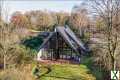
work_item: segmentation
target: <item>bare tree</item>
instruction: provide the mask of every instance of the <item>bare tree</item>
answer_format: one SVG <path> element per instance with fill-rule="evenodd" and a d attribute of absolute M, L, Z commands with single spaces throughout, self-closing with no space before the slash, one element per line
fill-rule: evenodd
<path fill-rule="evenodd" d="M 3 22 L 2 19 L 2 10 L 3 4 L 3 0 L 0 0 L 0 25 L 1 27 Z"/>
<path fill-rule="evenodd" d="M 63 26 L 67 23 L 66 22 L 69 18 L 69 14 L 65 12 L 57 12 L 56 14 L 55 12 L 56 20 L 57 21 L 55 21 L 57 25 Z"/>
<path fill-rule="evenodd" d="M 85 7 L 81 6 L 74 6 L 71 14 L 70 21 L 71 25 L 77 30 L 78 30 L 79 33 L 81 37 L 84 35 L 84 31 L 89 25 L 90 19 L 88 15 L 88 11 Z"/>
<path fill-rule="evenodd" d="M 40 30 L 43 29 L 47 29 L 52 26 L 53 26 L 54 22 L 53 18 L 50 13 L 46 11 L 42 11 L 38 10 L 39 11 L 32 11 L 29 13 L 28 13 L 30 17 L 29 17 L 32 25 L 36 27 L 36 29 Z"/>
<path fill-rule="evenodd" d="M 11 59 L 16 56 L 14 56 L 15 54 L 14 53 L 15 49 L 14 51 L 17 42 L 19 39 L 16 33 L 17 32 L 13 32 L 15 31 L 11 28 L 10 27 L 8 24 L 5 24 L 4 26 L 0 28 L 0 55 L 3 56 L 4 60 L 4 69 L 6 69 L 6 65 L 9 61 Z"/>
<path fill-rule="evenodd" d="M 120 0 L 98 0 L 100 1 L 96 0 L 92 0 L 92 5 L 93 3 L 92 7 L 94 11 L 94 13 L 95 15 L 100 17 L 102 20 L 102 28 L 104 25 L 104 30 L 102 34 L 104 34 L 104 42 L 106 42 L 103 46 L 102 44 L 102 49 L 101 46 L 99 47 L 102 51 L 102 53 L 98 56 L 102 59 L 103 59 L 102 61 L 106 68 L 107 66 L 107 69 L 112 70 L 110 69 L 116 70 L 116 68 L 117 64 L 116 66 L 118 56 L 120 52 L 119 48 L 120 46 L 119 47 L 120 41 L 119 42 L 120 38 L 119 34 L 120 22 L 120 18 L 119 20 L 120 14 Z"/>
<path fill-rule="evenodd" d="M 11 26 L 7 23 L 8 18 L 8 14 L 7 7 L 4 6 L 3 10 L 6 12 L 4 14 L 6 22 L 3 23 L 3 25 L 0 25 L 3 27 L 0 27 L 0 56 L 2 56 L 3 57 L 4 69 L 6 69 L 6 65 L 10 59 L 11 58 L 15 57 L 14 56 L 13 54 L 15 53 L 11 52 L 12 51 L 14 50 L 16 42 L 17 42 L 19 38 L 18 37 L 16 33 L 16 31 L 15 33 Z"/>

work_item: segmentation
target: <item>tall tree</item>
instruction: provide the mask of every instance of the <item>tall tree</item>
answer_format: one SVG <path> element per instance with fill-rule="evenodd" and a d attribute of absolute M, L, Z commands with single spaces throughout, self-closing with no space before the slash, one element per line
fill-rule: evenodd
<path fill-rule="evenodd" d="M 105 44 L 104 42 L 101 47 L 100 45 L 99 48 L 102 52 L 99 55 L 101 61 L 102 58 L 102 61 L 106 68 L 109 70 L 113 69 L 116 70 L 117 65 L 116 65 L 119 54 L 120 56 L 119 52 L 120 52 L 119 48 L 120 46 L 119 47 L 120 41 L 119 42 L 120 37 L 119 34 L 120 22 L 120 18 L 119 20 L 120 14 L 120 0 L 98 0 L 100 1 L 96 0 L 93 0 L 92 3 L 93 4 L 92 6 L 94 10 L 94 14 L 98 16 L 102 19 L 102 26 L 104 26 L 104 31 L 102 31 L 103 33 L 101 34 L 105 34 L 103 36 Z"/>
<path fill-rule="evenodd" d="M 3 56 L 4 62 L 3 60 L 4 64 L 4 69 L 6 69 L 6 66 L 9 61 L 8 59 L 13 59 L 11 58 L 15 57 L 13 52 L 10 51 L 14 51 L 15 45 L 19 39 L 16 33 L 17 32 L 14 32 L 12 28 L 9 28 L 11 27 L 7 25 L 9 24 L 5 24 L 4 26 L 0 28 L 0 55 Z"/>
<path fill-rule="evenodd" d="M 89 20 L 90 22 L 87 9 L 82 6 L 74 6 L 71 14 L 70 21 L 71 25 L 77 30 L 78 30 L 79 33 L 80 31 L 80 35 L 81 37 L 84 33 L 85 27 L 86 29 L 89 25 Z"/>
<path fill-rule="evenodd" d="M 69 14 L 64 12 L 58 12 L 54 15 L 56 15 L 56 24 L 62 26 L 63 26 L 67 23 L 66 22 L 69 18 Z"/>
<path fill-rule="evenodd" d="M 17 45 L 17 42 L 19 39 L 18 35 L 16 33 L 12 27 L 11 26 L 11 25 L 5 22 L 4 21 L 2 25 L 1 26 L 3 27 L 0 27 L 0 55 L 2 59 L 3 57 L 4 69 L 6 69 L 6 66 L 10 59 L 11 60 L 14 56 L 15 58 L 14 51 L 13 53 L 15 46 L 16 43 Z M 5 16 L 6 20 L 8 20 L 8 12 L 6 7 L 3 9 L 6 11 Z"/>

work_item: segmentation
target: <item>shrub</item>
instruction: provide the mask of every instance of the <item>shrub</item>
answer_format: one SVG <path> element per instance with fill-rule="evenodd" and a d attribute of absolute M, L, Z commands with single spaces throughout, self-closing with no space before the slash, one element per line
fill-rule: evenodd
<path fill-rule="evenodd" d="M 29 48 L 24 47 L 26 46 L 20 45 L 18 49 L 18 53 L 19 53 L 18 57 L 16 61 L 19 63 L 19 62 L 22 63 L 28 63 L 32 61 L 36 55 L 38 53 L 34 50 Z"/>
<path fill-rule="evenodd" d="M 31 63 L 29 62 L 33 61 L 34 58 L 37 53 L 36 51 L 29 48 L 24 47 L 26 46 L 20 45 L 16 45 L 14 50 L 12 51 L 8 51 L 10 52 L 8 53 L 13 55 L 8 59 L 10 60 L 7 60 L 8 67 L 9 67 L 13 66 L 14 63 L 14 67 L 16 65 L 22 64 L 25 63 Z"/>
<path fill-rule="evenodd" d="M 28 71 L 16 69 L 17 68 L 10 68 L 12 69 L 7 69 L 1 72 L 0 75 L 0 80 L 35 80 L 33 78 Z"/>
<path fill-rule="evenodd" d="M 0 80 L 25 80 L 21 72 L 17 70 L 11 69 L 7 69 L 9 70 L 3 70 L 5 71 L 1 72 L 0 76 Z"/>

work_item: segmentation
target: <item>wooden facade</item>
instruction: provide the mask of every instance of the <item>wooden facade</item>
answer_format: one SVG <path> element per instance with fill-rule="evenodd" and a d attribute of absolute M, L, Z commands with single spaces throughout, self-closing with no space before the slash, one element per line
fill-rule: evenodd
<path fill-rule="evenodd" d="M 50 38 L 48 43 L 45 45 L 47 45 L 47 49 L 45 49 L 45 53 L 43 53 L 44 55 L 43 59 L 55 60 L 60 59 L 65 59 L 70 60 L 76 58 L 78 59 L 80 56 L 80 54 L 75 52 L 70 46 L 69 48 L 69 46 L 63 38 L 59 33 L 55 33 L 53 36 L 53 37 Z"/>
<path fill-rule="evenodd" d="M 88 51 L 89 50 L 85 47 L 83 42 L 77 38 L 75 34 L 73 32 L 69 27 L 57 27 L 54 32 L 51 32 L 48 37 L 47 37 L 43 43 L 40 48 L 40 50 L 38 54 L 38 60 L 39 58 L 44 59 L 56 60 L 59 59 L 67 59 L 72 60 L 70 59 L 79 60 L 82 52 L 84 52 L 84 53 Z"/>

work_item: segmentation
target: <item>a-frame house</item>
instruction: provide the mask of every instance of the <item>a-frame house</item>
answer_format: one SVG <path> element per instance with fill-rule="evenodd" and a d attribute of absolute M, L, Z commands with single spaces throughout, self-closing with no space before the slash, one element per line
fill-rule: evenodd
<path fill-rule="evenodd" d="M 65 26 L 57 26 L 54 31 L 55 32 L 50 32 L 49 35 L 44 41 L 40 47 L 39 50 L 37 57 L 37 60 L 46 59 L 56 60 L 62 58 L 72 59 L 73 57 L 77 57 L 79 58 L 82 53 L 85 53 L 89 51 L 89 49 L 85 47 L 83 42 L 79 39 L 78 39 L 71 29 L 67 26 L 63 27 Z"/>

